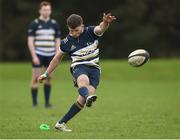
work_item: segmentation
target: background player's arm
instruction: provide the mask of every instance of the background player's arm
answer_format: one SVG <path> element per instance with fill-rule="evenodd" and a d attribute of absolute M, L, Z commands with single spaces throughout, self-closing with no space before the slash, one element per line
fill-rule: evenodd
<path fill-rule="evenodd" d="M 106 14 L 104 13 L 103 17 L 103 21 L 97 26 L 95 27 L 94 31 L 96 35 L 100 36 L 108 29 L 109 25 L 112 21 L 116 19 L 116 17 L 111 15 L 111 13 Z"/>
<path fill-rule="evenodd" d="M 29 36 L 28 39 L 28 48 L 29 48 L 32 59 L 33 63 L 38 64 L 40 63 L 38 58 L 35 52 L 34 39 L 34 37 L 33 36 Z"/>
<path fill-rule="evenodd" d="M 45 73 L 41 75 L 38 79 L 39 82 L 41 82 L 49 76 L 55 69 L 58 65 L 60 60 L 61 60 L 63 56 L 63 52 L 60 50 L 58 50 L 56 54 L 50 63 Z"/>
<path fill-rule="evenodd" d="M 56 53 L 58 53 L 61 42 L 61 33 L 60 28 L 58 23 L 56 23 L 55 26 L 55 41 Z"/>

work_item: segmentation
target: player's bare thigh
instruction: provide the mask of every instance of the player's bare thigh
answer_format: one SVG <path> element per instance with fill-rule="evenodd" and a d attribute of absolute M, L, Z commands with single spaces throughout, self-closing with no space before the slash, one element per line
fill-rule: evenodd
<path fill-rule="evenodd" d="M 89 84 L 89 79 L 87 75 L 83 74 L 81 75 L 77 78 L 77 84 L 79 88 L 83 87 L 87 87 Z"/>
<path fill-rule="evenodd" d="M 79 88 L 82 87 L 87 87 L 90 95 L 94 94 L 96 90 L 93 86 L 90 85 L 89 79 L 87 75 L 83 74 L 81 75 L 77 78 L 77 83 Z"/>

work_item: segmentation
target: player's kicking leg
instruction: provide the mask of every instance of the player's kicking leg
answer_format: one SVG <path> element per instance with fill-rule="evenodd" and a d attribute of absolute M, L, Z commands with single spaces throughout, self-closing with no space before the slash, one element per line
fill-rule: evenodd
<path fill-rule="evenodd" d="M 93 95 L 95 92 L 95 87 L 94 90 L 93 87 L 88 84 L 90 84 L 89 77 L 87 75 L 83 74 L 81 75 L 77 78 L 77 82 L 79 89 L 78 88 L 79 95 L 80 95 L 86 99 L 86 106 L 89 107 L 93 104 L 92 103 L 96 101 L 97 97 L 96 95 Z M 90 95 L 90 92 L 88 91 L 91 91 L 91 93 Z M 92 90 L 93 91 L 94 91 L 93 93 Z"/>
<path fill-rule="evenodd" d="M 78 113 L 82 110 L 80 109 L 84 109 L 83 108 L 86 103 L 86 106 L 90 107 L 92 105 L 92 101 L 93 102 L 97 99 L 93 97 L 98 97 L 93 95 L 95 92 L 95 87 L 94 89 L 91 85 L 88 89 L 90 89 L 89 93 L 91 94 L 86 98 L 88 99 L 86 99 L 80 95 L 79 95 L 76 103 L 72 105 L 70 109 L 66 115 L 58 122 L 56 123 L 55 128 L 61 131 L 69 132 L 73 131 L 67 127 L 66 123 Z"/>
<path fill-rule="evenodd" d="M 91 106 L 94 101 L 96 101 L 97 96 L 95 95 L 94 94 L 96 89 L 95 88 L 99 83 L 99 70 L 95 70 L 96 72 L 96 73 L 92 71 L 92 75 L 90 75 L 90 79 L 91 78 L 89 81 L 89 78 L 86 74 L 86 71 L 83 71 L 84 70 L 79 67 L 78 70 L 74 71 L 77 73 L 73 73 L 74 78 L 75 77 L 79 90 L 78 88 L 79 95 L 76 103 L 73 104 L 69 110 L 65 115 L 60 121 L 56 123 L 55 128 L 61 131 L 69 132 L 73 131 L 67 127 L 66 124 L 69 120 L 73 118 L 76 114 L 80 112 L 80 111 L 84 106 L 85 105 L 89 107 Z M 92 84 L 91 86 L 90 83 Z M 85 74 L 82 74 L 83 73 Z M 90 81 L 91 80 L 91 82 Z"/>
<path fill-rule="evenodd" d="M 71 132 L 72 130 L 67 127 L 66 123 L 71 119 L 78 113 L 79 113 L 84 106 L 83 102 L 84 104 L 85 102 L 84 98 L 83 97 L 82 102 L 81 104 L 79 101 L 77 101 L 70 107 L 69 111 L 65 114 L 63 118 L 55 124 L 55 129 L 66 132 Z"/>

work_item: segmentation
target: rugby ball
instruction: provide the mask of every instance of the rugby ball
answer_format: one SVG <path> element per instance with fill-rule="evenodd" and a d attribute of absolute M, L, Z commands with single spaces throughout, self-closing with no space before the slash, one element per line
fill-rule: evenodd
<path fill-rule="evenodd" d="M 130 53 L 128 57 L 128 62 L 131 66 L 135 67 L 139 67 L 143 65 L 149 60 L 150 56 L 148 52 L 146 50 L 142 49 L 137 49 L 139 50 L 136 50 Z"/>

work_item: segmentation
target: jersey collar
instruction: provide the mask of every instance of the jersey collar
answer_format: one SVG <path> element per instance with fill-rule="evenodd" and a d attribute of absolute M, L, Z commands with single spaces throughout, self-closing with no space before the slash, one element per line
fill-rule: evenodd
<path fill-rule="evenodd" d="M 41 18 L 41 16 L 37 19 L 39 19 L 39 21 L 46 23 L 47 23 L 52 19 L 50 18 L 46 21 Z"/>

